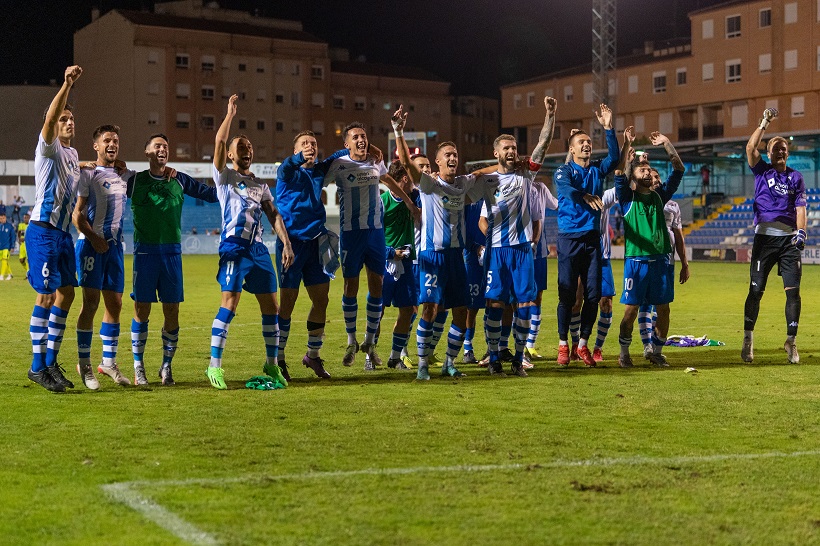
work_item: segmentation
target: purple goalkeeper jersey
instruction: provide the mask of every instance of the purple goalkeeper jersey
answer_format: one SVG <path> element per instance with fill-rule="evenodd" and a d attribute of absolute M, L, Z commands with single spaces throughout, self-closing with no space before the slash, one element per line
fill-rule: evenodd
<path fill-rule="evenodd" d="M 760 159 L 752 169 L 755 177 L 754 220 L 755 225 L 765 222 L 781 222 L 796 230 L 797 207 L 806 207 L 806 187 L 801 173 L 788 167 L 781 173 L 775 170 L 772 165 Z"/>

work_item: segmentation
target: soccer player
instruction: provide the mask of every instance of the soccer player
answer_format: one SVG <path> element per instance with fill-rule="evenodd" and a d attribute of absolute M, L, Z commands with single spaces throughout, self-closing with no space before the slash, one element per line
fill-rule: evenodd
<path fill-rule="evenodd" d="M 485 311 L 488 349 L 490 356 L 488 367 L 491 374 L 503 373 L 498 344 L 501 332 L 501 321 L 505 305 L 516 300 L 514 324 L 515 353 L 511 365 L 512 374 L 522 377 L 528 376 L 523 365 L 523 354 L 531 324 L 531 318 L 537 293 L 534 275 L 533 251 L 540 237 L 543 214 L 540 199 L 533 199 L 532 183 L 551 143 L 555 120 L 557 101 L 551 97 L 544 97 L 546 113 L 539 139 L 532 153 L 529 168 L 520 169 L 517 145 L 514 136 L 503 134 L 494 140 L 494 156 L 498 159 L 497 173 L 483 175 L 479 181 L 484 183 L 484 204 L 481 215 L 487 222 L 487 245 L 485 261 L 487 280 L 485 291 L 487 306 Z"/>
<path fill-rule="evenodd" d="M 23 215 L 23 219 L 17 226 L 17 238 L 19 249 L 18 257 L 21 264 L 27 273 L 29 270 L 29 266 L 27 258 L 27 252 L 25 242 L 25 235 L 30 219 L 30 215 L 27 213 Z"/>
<path fill-rule="evenodd" d="M 486 286 L 486 276 L 484 272 L 484 258 L 486 242 L 486 235 L 480 230 L 479 226 L 484 200 L 480 199 L 476 202 L 465 206 L 465 246 L 463 253 L 467 276 L 468 290 L 468 296 L 464 351 L 462 362 L 466 364 L 475 364 L 479 362 L 475 355 L 473 344 L 478 312 L 485 307 L 484 293 Z"/>
<path fill-rule="evenodd" d="M 282 261 L 283 268 L 286 272 L 295 259 L 282 217 L 273 206 L 273 197 L 267 184 L 257 179 L 250 169 L 253 159 L 253 147 L 247 136 L 239 135 L 228 139 L 231 123 L 236 114 L 238 94 L 229 98 L 226 116 L 216 134 L 213 177 L 216 184 L 223 220 L 219 250 L 219 268 L 217 279 L 222 289 L 221 304 L 212 326 L 211 353 L 210 364 L 206 372 L 212 386 L 221 390 L 227 389 L 222 368 L 222 356 L 231 322 L 234 317 L 243 288 L 256 296 L 260 308 L 263 337 L 266 349 L 266 361 L 262 371 L 287 387 L 287 381 L 277 363 L 278 331 L 277 278 L 269 252 L 261 237 L 262 225 L 260 216 L 264 212 L 283 244 Z M 226 159 L 231 159 L 233 169 L 226 168 Z"/>
<path fill-rule="evenodd" d="M 627 153 L 623 154 L 615 179 L 617 198 L 623 212 L 625 235 L 624 283 L 621 301 L 625 306 L 624 315 L 620 325 L 619 343 L 620 347 L 619 366 L 632 367 L 633 363 L 629 351 L 634 323 L 637 317 L 639 306 L 644 303 L 656 306 L 658 315 L 657 326 L 652 340 L 653 351 L 648 360 L 657 366 L 668 366 L 662 351 L 669 328 L 669 304 L 674 298 L 674 270 L 669 267 L 669 255 L 672 251 L 663 211 L 663 206 L 677 190 L 686 169 L 668 138 L 658 132 L 653 132 L 649 137 L 653 145 L 664 145 L 674 170 L 666 183 L 653 190 L 653 180 L 651 170 L 647 163 L 639 163 L 632 171 L 632 180 L 635 184 L 634 191 L 624 175 Z M 631 144 L 635 137 L 633 127 L 628 127 L 624 133 L 626 139 Z"/>
<path fill-rule="evenodd" d="M 167 166 L 169 140 L 163 133 L 150 135 L 145 146 L 145 154 L 149 162 L 149 169 L 138 173 L 129 179 L 128 195 L 131 199 L 134 227 L 133 292 L 131 296 L 134 301 L 134 317 L 131 324 L 132 351 L 136 385 L 148 385 L 144 364 L 144 352 L 148 337 L 150 315 L 153 303 L 161 301 L 164 318 L 162 332 L 163 360 L 159 370 L 159 376 L 163 385 L 174 385 L 171 365 L 178 345 L 179 327 L 179 305 L 184 299 L 181 250 L 181 215 L 185 195 L 208 202 L 217 202 L 216 189 L 205 185 Z"/>
<path fill-rule="evenodd" d="M 755 177 L 754 219 L 755 231 L 751 260 L 749 292 L 745 303 L 744 316 L 744 338 L 740 357 L 745 362 L 753 362 L 753 333 L 759 310 L 760 302 L 771 270 L 776 263 L 782 277 L 786 296 L 785 316 L 787 327 L 787 336 L 784 346 L 789 362 L 798 364 L 799 356 L 795 342 L 801 310 L 800 285 L 802 270 L 802 252 L 807 241 L 806 187 L 801 173 L 787 166 L 789 151 L 787 140 L 779 136 L 772 137 L 767 144 L 768 163 L 763 160 L 758 149 L 764 133 L 771 121 L 777 117 L 777 110 L 766 109 L 760 122 L 747 143 L 746 152 L 748 163 Z"/>
<path fill-rule="evenodd" d="M 382 313 L 382 288 L 386 253 L 385 236 L 383 224 L 383 206 L 379 190 L 379 182 L 383 183 L 400 198 L 415 217 L 419 215 L 417 208 L 410 198 L 388 174 L 383 161 L 368 155 L 368 138 L 363 124 L 354 121 L 343 129 L 344 146 L 349 150 L 349 156 L 335 159 L 325 178 L 326 184 L 335 182 L 339 191 L 340 221 L 341 226 L 340 243 L 340 252 L 344 281 L 342 304 L 348 338 L 348 342 L 342 365 L 351 366 L 360 347 L 355 335 L 358 307 L 359 277 L 363 265 L 366 269 L 368 289 L 366 334 L 360 351 L 366 354 L 365 371 L 374 371 L 377 358 L 375 351 L 375 339 Z"/>
<path fill-rule="evenodd" d="M 336 234 L 329 234 L 326 225 L 326 213 L 322 198 L 322 190 L 328 169 L 334 160 L 349 153 L 346 148 L 321 161 L 317 161 L 318 144 L 312 131 L 303 131 L 294 137 L 294 154 L 283 161 L 277 172 L 276 193 L 276 204 L 287 232 L 295 258 L 293 263 L 287 270 L 280 272 L 281 280 L 280 290 L 278 364 L 286 381 L 290 377 L 284 353 L 289 335 L 292 313 L 298 296 L 300 284 L 304 283 L 311 305 L 307 320 L 308 339 L 307 352 L 302 360 L 303 365 L 312 370 L 320 378 L 331 378 L 330 374 L 324 367 L 324 361 L 320 358 L 327 312 L 330 276 L 323 265 L 320 256 L 324 244 L 330 244 L 331 238 L 336 239 Z M 284 250 L 284 240 L 277 239 L 277 249 L 280 257 Z"/>
<path fill-rule="evenodd" d="M 413 261 L 416 257 L 415 244 L 415 220 L 401 199 L 389 190 L 381 195 L 384 208 L 385 239 L 387 247 L 386 270 L 383 285 L 383 299 L 385 306 L 392 306 L 398 308 L 398 314 L 393 331 L 391 353 L 387 364 L 390 369 L 409 369 L 401 357 L 401 352 L 407 345 L 409 336 L 408 332 L 417 313 L 417 303 L 419 294 L 418 279 L 413 272 Z M 418 190 L 415 190 L 409 176 L 400 161 L 393 161 L 389 167 L 388 174 L 401 185 L 404 190 L 415 202 L 418 198 Z"/>
<path fill-rule="evenodd" d="M 9 263 L 10 254 L 14 250 L 16 242 L 15 231 L 13 224 L 7 221 L 7 217 L 4 211 L 0 213 L 0 280 L 12 280 L 12 275 Z"/>
<path fill-rule="evenodd" d="M 73 241 L 69 229 L 80 171 L 77 151 L 70 145 L 75 133 L 74 117 L 67 101 L 70 90 L 82 73 L 80 66 L 70 66 L 65 70 L 64 81 L 47 110 L 35 154 L 35 203 L 31 213 L 32 219 L 26 232 L 30 269 L 27 276 L 30 283 L 37 293 L 30 323 L 33 356 L 28 378 L 50 391 L 61 392 L 75 385 L 65 377 L 57 359 L 65 329 L 65 322 L 75 296 L 74 288 L 77 284 Z"/>
<path fill-rule="evenodd" d="M 601 104 L 596 116 L 605 131 L 608 154 L 603 160 L 591 161 L 592 140 L 584 131 L 578 131 L 570 136 L 568 146 L 573 160 L 555 170 L 554 181 L 559 200 L 558 217 L 559 234 L 557 242 L 559 303 L 557 307 L 559 339 L 557 363 L 561 366 L 568 366 L 570 358 L 568 339 L 569 324 L 580 278 L 584 288 L 584 302 L 581 314 L 581 323 L 578 354 L 586 366 L 592 367 L 596 365 L 587 343 L 596 319 L 601 290 L 602 258 L 601 254 L 600 223 L 604 179 L 618 164 L 619 148 L 612 122 L 612 112 L 607 105 Z"/>
<path fill-rule="evenodd" d="M 112 125 L 103 125 L 96 128 L 92 136 L 93 147 L 98 155 L 93 169 L 82 169 L 78 185 L 78 199 L 73 215 L 73 223 L 80 233 L 75 249 L 77 267 L 80 273 L 83 300 L 77 323 L 77 339 L 79 360 L 77 370 L 85 387 L 96 391 L 100 386 L 91 366 L 91 349 L 93 334 L 93 321 L 99 305 L 101 294 L 104 304 L 104 314 L 99 333 L 103 346 L 103 356 L 97 372 L 107 375 L 117 383 L 124 386 L 132 385 L 130 380 L 122 374 L 116 362 L 124 285 L 124 267 L 122 237 L 123 214 L 126 204 L 128 180 L 134 173 L 127 171 L 124 175 L 115 166 L 119 150 L 119 127 Z"/>

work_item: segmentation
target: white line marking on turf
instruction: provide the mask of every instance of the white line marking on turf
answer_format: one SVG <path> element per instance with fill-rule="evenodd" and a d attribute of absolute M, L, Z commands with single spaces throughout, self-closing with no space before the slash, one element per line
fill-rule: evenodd
<path fill-rule="evenodd" d="M 721 454 L 698 456 L 652 457 L 640 456 L 617 458 L 596 458 L 580 460 L 559 460 L 542 463 L 525 463 L 478 465 L 462 465 L 427 467 L 389 468 L 374 468 L 355 470 L 298 473 L 277 475 L 251 475 L 229 478 L 196 478 L 180 480 L 148 480 L 113 483 L 100 486 L 110 497 L 142 514 L 148 520 L 165 529 L 181 540 L 196 545 L 209 545 L 220 544 L 215 537 L 199 529 L 136 490 L 145 487 L 182 487 L 262 481 L 311 480 L 341 478 L 359 476 L 382 476 L 430 473 L 486 472 L 530 469 L 557 468 L 598 467 L 625 465 L 672 465 L 767 459 L 779 459 L 820 456 L 820 449 L 812 451 Z"/>

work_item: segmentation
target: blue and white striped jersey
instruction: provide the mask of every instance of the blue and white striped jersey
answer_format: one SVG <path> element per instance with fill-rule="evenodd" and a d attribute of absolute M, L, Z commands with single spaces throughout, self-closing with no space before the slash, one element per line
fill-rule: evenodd
<path fill-rule="evenodd" d="M 617 204 L 617 197 L 615 188 L 611 188 L 603 192 L 602 198 L 603 206 L 601 213 L 600 231 L 601 235 L 602 257 L 605 259 L 609 259 L 611 255 L 611 244 L 609 228 L 610 209 Z"/>
<path fill-rule="evenodd" d="M 517 171 L 509 174 L 493 173 L 480 177 L 485 183 L 485 201 L 481 216 L 488 219 L 489 238 L 492 247 L 508 247 L 532 242 L 532 221 L 539 221 L 543 219 L 543 210 L 531 208 L 532 184 L 536 173 L 531 171 Z"/>
<path fill-rule="evenodd" d="M 383 229 L 383 204 L 380 196 L 379 183 L 381 176 L 388 173 L 383 161 L 376 163 L 372 157 L 368 156 L 365 160 L 360 162 L 348 157 L 340 157 L 333 161 L 324 180 L 325 186 L 335 182 L 339 194 L 340 222 L 342 231 L 349 231 L 365 229 Z"/>
<path fill-rule="evenodd" d="M 452 248 L 464 249 L 466 239 L 464 211 L 467 193 L 472 189 L 476 181 L 475 177 L 471 175 L 456 176 L 451 185 L 437 176 L 435 177 L 422 173 L 419 183 L 422 215 L 420 250 L 442 250 Z"/>
<path fill-rule="evenodd" d="M 86 214 L 94 232 L 107 240 L 122 241 L 122 234 L 123 212 L 126 206 L 127 180 L 136 173 L 132 171 L 127 171 L 120 176 L 113 167 L 106 167 L 98 166 L 95 170 L 85 169 L 81 170 L 77 191 L 78 196 L 87 198 Z M 86 237 L 81 233 L 78 238 L 82 239 Z"/>
<path fill-rule="evenodd" d="M 267 201 L 273 201 L 270 189 L 264 181 L 255 178 L 253 174 L 245 176 L 230 168 L 225 167 L 220 173 L 214 166 L 213 176 L 222 213 L 222 227 L 221 240 L 231 237 L 243 239 L 249 243 L 262 241 L 261 230 L 262 202 Z"/>
<path fill-rule="evenodd" d="M 558 202 L 556 198 L 545 184 L 537 182 L 532 183 L 532 197 L 533 201 L 530 207 L 534 210 L 537 209 L 541 211 L 542 215 L 546 209 L 557 210 L 558 206 Z M 549 242 L 546 235 L 547 229 L 547 225 L 546 221 L 542 221 L 542 226 L 541 235 L 535 250 L 535 258 L 546 258 L 549 254 Z"/>
<path fill-rule="evenodd" d="M 68 231 L 76 199 L 76 188 L 80 173 L 78 155 L 74 148 L 62 146 L 58 137 L 50 145 L 45 142 L 41 132 L 35 154 L 35 203 L 31 213 L 31 220 L 47 223 L 63 231 Z"/>

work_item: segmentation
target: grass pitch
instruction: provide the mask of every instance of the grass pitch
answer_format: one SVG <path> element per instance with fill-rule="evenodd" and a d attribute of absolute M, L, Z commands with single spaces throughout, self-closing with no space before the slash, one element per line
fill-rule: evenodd
<path fill-rule="evenodd" d="M 231 326 L 224 361 L 230 391 L 211 389 L 204 372 L 208 362 L 211 321 L 219 305 L 215 255 L 184 257 L 186 300 L 182 305 L 179 349 L 173 366 L 177 387 L 162 388 L 155 377 L 161 357 L 159 307 L 152 316 L 146 360 L 151 388 L 120 388 L 102 376 L 100 392 L 85 391 L 77 377 L 74 327 L 80 300 L 72 311 L 60 358 L 77 388 L 63 395 L 50 394 L 26 379 L 30 359 L 29 320 L 34 295 L 17 268 L 15 280 L 1 283 L 0 429 L 4 461 L 0 475 L 0 544 L 180 544 L 188 542 L 235 544 L 559 544 L 596 543 L 663 544 L 808 543 L 820 541 L 820 415 L 818 315 L 813 306 L 820 295 L 820 267 L 804 268 L 799 366 L 786 364 L 783 283 L 772 274 L 756 329 L 755 364 L 740 364 L 739 354 L 748 265 L 693 262 L 691 282 L 677 288 L 670 333 L 704 335 L 726 342 L 726 347 L 666 349 L 671 369 L 653 369 L 641 358 L 637 330 L 633 349 L 636 369 L 620 370 L 615 359 L 620 306 L 616 304 L 603 367 L 557 369 L 554 260 L 544 305 L 540 352 L 547 356 L 526 379 L 489 377 L 484 370 L 468 365 L 461 381 L 435 376 L 429 383 L 414 382 L 415 373 L 382 370 L 365 374 L 360 356 L 352 369 L 340 366 L 345 338 L 340 306 L 341 281 L 334 281 L 323 356 L 334 379 L 321 382 L 299 364 L 305 345 L 306 293 L 297 305 L 287 354 L 294 380 L 287 390 L 262 392 L 243 389 L 244 380 L 261 372 L 264 350 L 256 300 L 246 295 Z M 130 370 L 128 332 L 132 309 L 126 301 L 119 362 Z M 123 482 L 143 512 L 116 501 L 109 486 Z M 380 353 L 386 361 L 390 336 L 382 336 Z M 384 331 L 390 330 L 396 313 L 387 310 Z M 361 293 L 359 331 L 364 331 L 364 297 Z M 100 341 L 94 338 L 93 359 L 100 358 Z M 616 284 L 623 268 L 615 262 Z"/>

